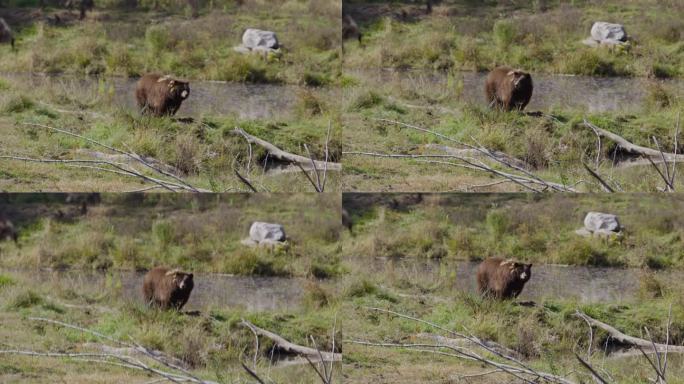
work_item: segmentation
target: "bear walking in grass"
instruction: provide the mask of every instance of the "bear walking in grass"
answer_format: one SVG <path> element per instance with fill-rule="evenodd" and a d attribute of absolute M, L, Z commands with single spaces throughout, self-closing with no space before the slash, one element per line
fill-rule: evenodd
<path fill-rule="evenodd" d="M 158 307 L 165 310 L 170 309 L 180 310 L 187 302 L 194 286 L 193 277 L 192 273 L 183 272 L 177 269 L 171 269 L 163 267 L 155 267 L 146 274 L 144 278 L 142 291 L 145 302 L 149 305 Z"/>
<path fill-rule="evenodd" d="M 511 259 L 507 260 L 499 258 L 490 258 L 485 260 L 478 266 L 477 275 L 478 290 L 482 295 L 500 299 L 517 298 L 530 278 L 532 264 L 526 264 L 515 261 Z"/>
<path fill-rule="evenodd" d="M 10 220 L 6 218 L 0 216 L 0 241 L 12 239 L 16 243 L 18 243 L 18 233 Z"/>
<path fill-rule="evenodd" d="M 506 111 L 517 110 L 522 111 L 530 101 L 533 91 L 533 85 L 531 75 L 523 71 L 504 66 L 496 68 L 489 73 L 486 79 L 485 90 L 486 98 L 490 106 L 500 108 Z"/>
<path fill-rule="evenodd" d="M 135 92 L 137 103 L 142 113 L 149 113 L 155 116 L 173 116 L 180 107 L 183 101 L 188 97 L 190 92 L 189 83 L 172 78 L 169 76 L 162 76 L 158 74 L 147 74 L 140 78 L 137 84 Z"/>
<path fill-rule="evenodd" d="M 3 18 L 0 18 L 0 43 L 10 43 L 11 47 L 14 49 L 15 45 L 15 41 L 14 34 L 9 26 Z"/>

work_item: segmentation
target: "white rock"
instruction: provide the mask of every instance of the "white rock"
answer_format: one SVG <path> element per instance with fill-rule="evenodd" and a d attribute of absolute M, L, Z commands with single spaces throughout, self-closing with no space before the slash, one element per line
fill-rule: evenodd
<path fill-rule="evenodd" d="M 250 28 L 245 31 L 242 37 L 242 45 L 247 48 L 251 50 L 257 49 L 262 49 L 275 50 L 279 48 L 279 43 L 275 32 L 270 31 L 266 31 L 255 29 Z"/>
<path fill-rule="evenodd" d="M 602 233 L 613 232 L 615 233 L 620 232 L 621 228 L 620 224 L 616 215 L 604 213 L 596 212 L 589 212 L 585 217 L 584 222 L 584 226 L 586 230 L 592 233 Z"/>
<path fill-rule="evenodd" d="M 249 239 L 258 244 L 266 244 L 281 243 L 286 241 L 286 235 L 283 226 L 279 224 L 260 222 L 253 222 L 249 231 Z"/>
<path fill-rule="evenodd" d="M 618 24 L 603 22 L 595 22 L 591 29 L 591 38 L 596 41 L 602 44 L 617 44 L 622 43 L 627 41 L 627 35 L 624 28 L 622 24 Z"/>

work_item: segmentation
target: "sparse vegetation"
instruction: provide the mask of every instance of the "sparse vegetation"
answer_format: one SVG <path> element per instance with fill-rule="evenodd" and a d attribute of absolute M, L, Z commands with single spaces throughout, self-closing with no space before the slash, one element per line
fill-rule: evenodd
<path fill-rule="evenodd" d="M 314 70 L 332 78 L 337 73 L 338 43 L 337 32 L 341 27 L 338 2 L 332 0 L 300 1 L 259 1 L 241 2 L 222 0 L 202 3 L 198 18 L 191 18 L 185 11 L 185 2 L 141 2 L 136 10 L 114 1 L 97 2 L 97 7 L 82 23 L 74 19 L 76 12 L 70 13 L 49 7 L 40 10 L 38 1 L 10 2 L 9 7 L 0 11 L 0 16 L 5 18 L 17 31 L 17 51 L 11 54 L 8 48 L 1 47 L 0 70 L 4 72 L 33 72 L 131 76 L 137 76 L 154 70 L 196 80 L 218 80 L 259 83 L 281 83 L 304 84 Z M 232 49 L 241 43 L 242 34 L 245 29 L 260 27 L 275 31 L 284 48 L 281 57 L 246 56 Z M 61 25 L 54 21 L 56 14 L 62 19 Z M 33 13 L 26 11 L 36 9 Z"/>
<path fill-rule="evenodd" d="M 198 187 L 217 192 L 247 190 L 232 171 L 236 167 L 262 191 L 281 192 L 314 191 L 300 172 L 269 172 L 270 167 L 264 168 L 266 151 L 254 145 L 251 160 L 248 146 L 243 137 L 232 132 L 236 127 L 270 142 L 288 152 L 307 155 L 303 148 L 306 143 L 314 158 L 323 159 L 328 125 L 333 124 L 329 143 L 330 161 L 339 161 L 341 157 L 340 115 L 330 101 L 334 93 L 323 89 L 294 93 L 291 109 L 275 115 L 246 119 L 236 113 L 220 114 L 211 111 L 210 105 L 192 111 L 194 122 L 185 122 L 169 118 L 152 118 L 140 115 L 127 101 L 133 99 L 133 93 L 118 94 L 114 87 L 117 82 L 102 79 L 84 88 L 76 78 L 47 80 L 38 85 L 27 84 L 25 76 L 5 80 L 10 88 L 0 96 L 0 125 L 7 134 L 0 137 L 0 145 L 4 148 L 2 154 L 39 159 L 94 159 L 93 153 L 113 153 L 84 140 L 26 124 L 42 124 L 76 133 L 104 144 L 125 150 L 129 149 L 140 155 L 152 157 L 174 168 L 182 178 Z M 70 164 L 28 163 L 0 158 L 0 188 L 12 191 L 122 191 L 137 190 L 150 185 L 141 184 L 140 179 L 88 168 L 78 168 Z M 338 189 L 338 172 L 328 172 L 330 181 L 327 191 Z M 241 107 L 248 101 L 236 100 Z M 275 167 L 272 158 L 269 166 Z"/>
<path fill-rule="evenodd" d="M 425 260 L 468 260 L 479 261 L 491 257 L 515 258 L 538 264 L 555 264 L 649 268 L 657 269 L 684 268 L 682 247 L 684 240 L 684 223 L 677 212 L 684 201 L 676 196 L 588 195 L 549 195 L 533 197 L 522 194 L 495 195 L 491 194 L 432 196 L 425 197 L 424 202 L 414 205 L 395 204 L 391 194 L 382 195 L 381 202 L 359 195 L 346 195 L 344 204 L 358 207 L 354 209 L 346 208 L 354 218 L 355 235 L 352 242 L 344 242 L 343 255 L 351 257 L 415 258 Z M 590 210 L 616 214 L 624 228 L 624 238 L 611 240 L 581 237 L 574 232 L 583 226 L 584 217 Z"/>
<path fill-rule="evenodd" d="M 507 192 L 527 190 L 501 177 L 495 177 L 490 173 L 451 165 L 447 163 L 465 164 L 450 158 L 420 158 L 425 155 L 449 155 L 446 151 L 429 147 L 436 144 L 461 149 L 460 145 L 437 136 L 396 124 L 391 121 L 413 125 L 470 145 L 480 144 L 491 150 L 500 151 L 521 161 L 526 169 L 544 180 L 564 184 L 582 192 L 602 192 L 602 188 L 584 169 L 582 162 L 595 166 L 596 155 L 600 157 L 599 174 L 620 185 L 624 191 L 653 192 L 664 185 L 648 161 L 636 166 L 629 163 L 635 156 L 624 153 L 610 139 L 602 139 L 600 153 L 595 133 L 583 124 L 584 119 L 637 145 L 654 148 L 654 135 L 665 152 L 674 152 L 674 135 L 683 104 L 680 85 L 656 81 L 639 83 L 641 97 L 634 100 L 606 99 L 605 103 L 618 103 L 618 107 L 604 106 L 599 96 L 591 95 L 597 104 L 587 102 L 569 105 L 574 99 L 585 100 L 581 89 L 564 89 L 564 82 L 574 82 L 574 78 L 556 79 L 559 84 L 548 84 L 541 80 L 535 80 L 538 87 L 551 86 L 560 88 L 544 95 L 537 88 L 531 102 L 543 104 L 528 106 L 528 110 L 543 114 L 537 117 L 519 113 L 504 113 L 489 109 L 484 100 L 484 80 L 472 82 L 479 77 L 465 76 L 459 73 L 409 72 L 360 71 L 350 72 L 360 80 L 358 84 L 346 88 L 343 109 L 344 152 L 410 155 L 419 157 L 404 159 L 376 157 L 360 154 L 344 154 L 343 190 L 384 192 L 397 191 Z M 681 128 L 677 153 L 683 153 Z M 564 101 L 557 103 L 551 101 L 558 96 Z M 464 78 L 470 82 L 464 93 Z M 682 179 L 674 181 L 681 188 Z"/>
<path fill-rule="evenodd" d="M 684 334 L 684 303 L 680 298 L 682 266 L 681 237 L 684 224 L 675 213 L 684 200 L 676 196 L 615 194 L 611 195 L 445 194 L 346 194 L 343 203 L 353 222 L 353 232 L 342 237 L 342 256 L 350 272 L 341 279 L 345 332 L 344 357 L 350 382 L 409 383 L 446 380 L 485 384 L 505 382 L 513 378 L 480 363 L 456 358 L 457 351 L 429 347 L 446 342 L 431 338 L 428 334 L 447 336 L 449 331 L 464 333 L 495 343 L 511 351 L 526 366 L 580 383 L 592 379 L 575 358 L 575 352 L 620 383 L 639 383 L 654 372 L 637 348 L 634 355 L 622 355 L 626 350 L 603 330 L 596 328 L 590 333 L 586 322 L 575 314 L 578 310 L 629 335 L 662 343 L 668 338 L 671 345 L 681 345 Z M 474 262 L 491 256 L 510 257 L 533 263 L 531 278 L 517 301 L 501 301 L 482 298 L 476 292 Z M 616 213 L 624 227 L 625 237 L 620 241 L 580 237 L 573 231 L 583 225 L 584 214 L 589 210 Z M 684 365 L 679 354 L 669 354 L 668 382 L 681 383 Z M 475 351 L 496 361 L 497 357 L 462 341 L 456 341 L 450 346 Z M 437 324 L 447 330 L 442 331 L 420 322 L 406 319 L 381 310 L 388 310 Z M 578 275 L 583 269 L 591 272 L 587 281 Z M 571 264 L 567 266 L 547 266 L 543 264 Z M 630 270 L 614 267 L 638 267 Z M 441 356 L 429 350 L 447 353 Z"/>
<path fill-rule="evenodd" d="M 684 33 L 684 24 L 673 15 L 683 12 L 682 4 L 670 1 L 645 0 L 633 1 L 628 5 L 615 1 L 594 2 L 590 1 L 562 2 L 558 1 L 528 2 L 448 0 L 440 1 L 431 14 L 425 14 L 423 2 L 362 0 L 349 0 L 344 3 L 364 33 L 364 45 L 350 44 L 344 58 L 346 66 L 356 68 L 385 67 L 463 70 L 482 70 L 504 64 L 522 68 L 535 73 L 557 73 L 600 76 L 681 77 L 682 73 L 675 69 L 684 59 L 679 37 Z M 609 21 L 624 24 L 631 41 L 626 47 L 596 49 L 583 45 L 581 41 L 589 36 L 594 21 Z"/>
<path fill-rule="evenodd" d="M 216 196 L 212 195 L 163 197 L 152 195 L 129 200 L 124 195 L 105 195 L 102 204 L 91 206 L 87 216 L 76 216 L 72 219 L 62 220 L 55 214 L 60 210 L 64 212 L 74 208 L 63 202 L 64 196 L 54 195 L 54 201 L 49 203 L 34 195 L 34 201 L 16 196 L 0 204 L 4 213 L 11 216 L 22 233 L 21 246 L 6 243 L 0 244 L 1 266 L 17 268 L 77 268 L 89 270 L 144 270 L 159 265 L 175 266 L 196 272 L 215 272 L 251 276 L 293 276 L 327 278 L 338 276 L 343 272 L 336 257 L 339 226 L 338 201 L 333 195 L 265 195 L 261 196 L 239 195 Z M 240 243 L 248 234 L 250 223 L 270 220 L 283 224 L 291 240 L 285 248 L 252 248 Z M 12 280 L 8 280 L 1 285 L 10 285 Z"/>

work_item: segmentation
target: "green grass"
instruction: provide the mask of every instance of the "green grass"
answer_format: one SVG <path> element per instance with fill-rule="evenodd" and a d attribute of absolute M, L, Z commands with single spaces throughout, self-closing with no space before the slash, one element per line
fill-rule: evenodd
<path fill-rule="evenodd" d="M 444 151 L 427 147 L 433 143 L 461 149 L 459 142 L 474 145 L 478 143 L 491 150 L 501 151 L 521 161 L 529 172 L 545 180 L 570 186 L 581 192 L 601 192 L 603 187 L 584 169 L 583 162 L 595 168 L 596 157 L 600 158 L 599 174 L 610 181 L 614 189 L 632 192 L 655 192 L 664 185 L 658 173 L 647 163 L 636 166 L 622 166 L 616 144 L 608 139 L 602 138 L 600 152 L 594 132 L 583 124 L 584 119 L 637 145 L 654 148 L 653 137 L 657 138 L 664 151 L 673 152 L 675 127 L 683 103 L 678 90 L 666 84 L 654 83 L 648 84 L 641 105 L 598 113 L 584 108 L 560 105 L 543 107 L 544 116 L 533 116 L 517 113 L 504 113 L 490 109 L 482 102 L 465 101 L 461 95 L 463 84 L 457 72 L 438 73 L 439 81 L 429 81 L 430 73 L 419 74 L 401 73 L 382 81 L 373 78 L 377 73 L 352 72 L 352 76 L 363 79 L 359 84 L 344 88 L 343 123 L 344 151 L 387 154 L 432 155 L 446 155 Z M 348 153 L 344 158 L 343 190 L 350 191 L 396 192 L 401 191 L 501 192 L 530 191 L 524 187 L 483 171 L 454 166 L 446 163 L 465 164 L 455 159 L 436 158 L 395 159 Z M 386 122 L 379 119 L 395 121 L 430 130 L 433 134 Z M 514 170 L 488 160 L 499 170 L 509 173 L 518 173 Z M 680 144 L 676 150 L 680 154 L 684 148 Z M 674 181 L 681 189 L 681 180 Z M 443 135 L 456 142 L 436 136 Z"/>
<path fill-rule="evenodd" d="M 586 323 L 574 314 L 579 310 L 598 320 L 609 324 L 629 335 L 644 337 L 644 327 L 648 328 L 654 340 L 666 340 L 668 316 L 671 305 L 672 311 L 669 337 L 672 344 L 678 344 L 684 335 L 684 308 L 678 294 L 678 286 L 661 290 L 662 282 L 634 282 L 641 285 L 640 294 L 624 302 L 581 302 L 550 297 L 540 299 L 530 308 L 510 301 L 501 302 L 484 299 L 473 293 L 453 290 L 453 277 L 435 275 L 422 277 L 409 269 L 386 268 L 383 272 L 367 273 L 366 260 L 348 259 L 355 273 L 346 278 L 343 284 L 349 294 L 344 306 L 345 339 L 375 342 L 412 344 L 417 343 L 435 344 L 434 340 L 419 335 L 427 333 L 453 337 L 426 324 L 375 311 L 369 308 L 386 309 L 431 322 L 448 330 L 470 334 L 481 339 L 493 341 L 516 352 L 523 363 L 538 370 L 564 376 L 577 383 L 588 377 L 573 355 L 575 351 L 585 359 L 590 340 Z M 376 347 L 347 342 L 345 346 L 345 363 L 351 367 L 349 381 L 354 383 L 368 381 L 407 383 L 459 377 L 465 374 L 477 374 L 490 370 L 485 365 L 456 358 L 389 347 Z M 643 357 L 619 358 L 604 354 L 607 342 L 609 352 L 613 346 L 604 330 L 594 329 L 591 347 L 594 352 L 589 361 L 596 366 L 600 366 L 619 383 L 638 383 L 653 371 Z M 487 375 L 477 379 L 477 383 L 498 383 L 511 378 L 504 375 Z M 675 357 L 670 368 L 672 377 L 678 377 L 684 368 L 682 360 Z M 483 355 L 498 360 L 495 356 L 482 351 Z"/>
<path fill-rule="evenodd" d="M 105 195 L 103 204 L 91 206 L 87 216 L 69 213 L 77 211 L 77 207 L 59 202 L 60 195 L 45 195 L 56 197 L 54 202 L 41 201 L 40 195 L 28 195 L 34 198 L 21 201 L 21 195 L 16 195 L 12 206 L 3 203 L 4 211 L 14 222 L 21 232 L 20 248 L 4 241 L 0 247 L 3 267 L 20 267 L 79 268 L 89 270 L 141 270 L 164 264 L 175 266 L 198 272 L 215 272 L 251 276 L 293 276 L 325 278 L 335 277 L 344 273 L 338 258 L 339 201 L 335 196 L 306 194 L 249 196 L 245 195 L 225 196 L 207 195 L 196 197 L 150 195 L 139 200 L 127 200 L 124 195 Z M 287 245 L 279 248 L 252 248 L 240 243 L 247 237 L 250 224 L 259 220 L 282 223 L 290 240 Z M 59 210 L 75 217 L 68 220 L 62 220 L 53 216 Z M 6 280 L 2 285 L 10 285 L 12 280 Z"/>
<path fill-rule="evenodd" d="M 166 355 L 179 359 L 190 368 L 192 374 L 222 383 L 249 379 L 240 364 L 241 360 L 249 363 L 250 368 L 256 352 L 258 373 L 277 381 L 304 384 L 318 383 L 318 376 L 306 365 L 283 367 L 269 364 L 272 342 L 263 337 L 256 351 L 253 333 L 240 324 L 242 319 L 279 334 L 297 344 L 308 345 L 311 336 L 315 339 L 321 349 L 332 349 L 332 329 L 338 309 L 335 305 L 327 304 L 315 307 L 301 306 L 284 311 L 250 312 L 242 309 L 225 307 L 209 308 L 194 316 L 173 311 L 149 309 L 130 297 L 123 297 L 114 288 L 96 295 L 88 282 L 51 279 L 36 283 L 26 272 L 18 274 L 10 273 L 11 278 L 21 283 L 10 288 L 0 299 L 0 318 L 3 324 L 0 334 L 4 342 L 12 345 L 14 349 L 40 351 L 67 351 L 92 349 L 94 344 L 108 344 L 115 347 L 106 340 L 72 329 L 50 325 L 29 318 L 38 317 L 67 322 L 127 342 L 134 340 L 147 348 L 158 350 Z M 0 367 L 0 376 L 4 380 L 44 383 L 48 380 L 62 379 L 76 383 L 144 381 L 146 376 L 138 372 L 101 364 L 85 363 L 72 359 L 56 359 L 6 355 Z M 339 364 L 335 369 L 335 378 L 339 373 Z M 336 338 L 341 339 L 338 326 Z M 31 288 L 24 288 L 30 282 Z"/>
<path fill-rule="evenodd" d="M 5 154 L 41 159 L 92 159 L 91 152 L 111 152 L 84 139 L 72 137 L 27 124 L 41 124 L 70 131 L 103 144 L 124 150 L 128 148 L 140 155 L 152 157 L 175 168 L 182 178 L 198 187 L 218 192 L 246 190 L 246 186 L 231 171 L 237 167 L 260 191 L 283 192 L 308 192 L 314 190 L 301 172 L 266 174 L 261 167 L 267 155 L 263 148 L 254 145 L 251 162 L 249 156 L 249 148 L 242 136 L 231 133 L 236 127 L 272 143 L 285 151 L 301 154 L 306 143 L 313 157 L 324 159 L 327 128 L 332 125 L 329 146 L 331 161 L 339 161 L 341 154 L 340 115 L 332 106 L 333 93 L 314 90 L 304 90 L 295 94 L 296 100 L 292 112 L 269 118 L 246 120 L 234 115 L 214 115 L 200 108 L 194 122 L 187 123 L 169 118 L 155 118 L 140 116 L 137 112 L 119 107 L 113 99 L 113 84 L 104 79 L 88 88 L 62 86 L 59 81 L 47 81 L 41 85 L 33 86 L 20 79 L 6 80 L 10 88 L 0 96 L 0 124 L 7 133 L 0 141 L 3 148 L 11 148 Z M 5 190 L 26 191 L 44 190 L 53 191 L 123 191 L 141 189 L 140 179 L 104 171 L 74 167 L 61 164 L 25 163 L 4 159 L 0 161 L 0 184 Z M 330 171 L 327 191 L 338 189 L 337 175 Z M 249 162 L 252 166 L 248 172 L 246 167 Z"/>
<path fill-rule="evenodd" d="M 465 260 L 482 260 L 488 257 L 511 257 L 536 263 L 653 268 L 684 268 L 684 254 L 681 250 L 684 234 L 681 230 L 683 224 L 676 213 L 683 200 L 676 196 L 638 195 L 612 195 L 602 197 L 598 195 L 550 195 L 535 197 L 519 194 L 499 196 L 495 194 L 476 194 L 471 197 L 455 195 L 451 197 L 429 196 L 421 204 L 393 209 L 382 203 L 353 209 L 353 197 L 345 205 L 354 219 L 354 237 L 344 238 L 343 255 L 360 259 L 379 257 L 402 257 L 424 259 Z M 624 228 L 624 238 L 611 240 L 581 237 L 574 232 L 583 226 L 584 217 L 589 210 L 616 214 Z M 362 203 L 363 194 L 356 198 Z M 392 195 L 386 195 L 388 202 Z"/>
<path fill-rule="evenodd" d="M 364 34 L 364 45 L 350 44 L 345 57 L 345 65 L 352 67 L 384 67 L 483 70 L 503 64 L 524 68 L 533 72 L 612 76 L 681 77 L 682 73 L 676 69 L 684 58 L 681 42 L 684 24 L 673 15 L 682 9 L 680 4 L 650 0 L 631 1 L 628 5 L 614 1 L 601 2 L 575 1 L 571 3 L 553 1 L 533 2 L 506 2 L 502 1 L 474 2 L 466 0 L 446 0 L 441 2 L 430 15 L 425 15 L 423 4 L 411 5 L 407 2 L 353 0 L 348 2 L 350 10 Z M 615 49 L 587 47 L 580 42 L 589 36 L 592 23 L 600 20 L 622 23 L 631 39 L 627 46 Z M 410 20 L 403 20 L 400 14 L 405 11 Z"/>
<path fill-rule="evenodd" d="M 5 54 L 0 55 L 0 71 L 33 72 L 136 76 L 149 72 L 163 72 L 197 80 L 218 80 L 259 83 L 281 83 L 304 84 L 310 82 L 313 73 L 321 80 L 317 85 L 330 84 L 337 70 L 339 17 L 337 13 L 339 5 L 333 0 L 319 1 L 287 1 L 276 3 L 258 1 L 238 6 L 234 1 L 222 1 L 203 4 L 199 17 L 191 19 L 184 9 L 176 4 L 162 4 L 156 9 L 141 4 L 138 9 L 120 7 L 114 2 L 98 3 L 98 7 L 83 23 L 62 14 L 66 26 L 56 26 L 43 22 L 43 17 L 28 17 L 24 9 L 11 7 L 1 13 L 17 31 L 17 52 L 10 53 L 9 48 L 0 48 Z M 244 29 L 261 27 L 275 31 L 283 47 L 281 54 L 264 58 L 257 55 L 244 55 L 233 50 L 241 41 Z M 60 11 L 49 8 L 45 12 L 47 18 Z M 16 5 L 37 7 L 37 4 Z"/>

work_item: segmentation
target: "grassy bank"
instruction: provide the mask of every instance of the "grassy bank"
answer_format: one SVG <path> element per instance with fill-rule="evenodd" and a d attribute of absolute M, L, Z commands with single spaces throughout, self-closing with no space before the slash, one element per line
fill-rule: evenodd
<path fill-rule="evenodd" d="M 192 18 L 184 3 L 162 2 L 142 2 L 138 8 L 132 9 L 117 1 L 97 2 L 97 7 L 83 22 L 77 19 L 77 12 L 51 8 L 39 9 L 37 1 L 20 2 L 21 7 L 12 7 L 0 10 L 0 14 L 17 33 L 17 52 L 11 52 L 9 47 L 1 47 L 0 71 L 22 72 L 29 71 L 34 72 L 136 76 L 153 71 L 162 72 L 197 80 L 219 80 L 243 82 L 323 85 L 333 83 L 339 70 L 339 3 L 335 1 L 259 1 L 241 2 L 227 1 L 200 2 L 199 17 Z M 275 31 L 284 47 L 282 55 L 263 58 L 256 55 L 244 55 L 234 51 L 233 47 L 241 43 L 242 33 L 249 27 Z M 61 22 L 55 22 L 55 15 L 59 16 Z"/>
<path fill-rule="evenodd" d="M 443 135 L 459 142 L 475 145 L 479 144 L 490 150 L 502 152 L 518 160 L 527 171 L 547 181 L 563 184 L 582 192 L 601 192 L 603 187 L 584 169 L 583 162 L 596 169 L 596 158 L 600 160 L 597 172 L 617 190 L 651 192 L 664 186 L 657 172 L 645 161 L 639 166 L 624 160 L 637 159 L 618 148 L 613 141 L 603 138 L 599 149 L 595 133 L 583 124 L 584 119 L 637 145 L 654 148 L 653 136 L 665 151 L 674 152 L 674 135 L 682 105 L 680 91 L 670 85 L 654 82 L 646 85 L 644 98 L 633 107 L 599 112 L 584 108 L 562 105 L 543 107 L 541 116 L 513 113 L 503 113 L 488 109 L 484 102 L 465 101 L 461 95 L 464 85 L 458 73 L 448 74 L 438 83 L 426 82 L 421 73 L 400 75 L 401 80 L 381 82 L 363 74 L 350 78 L 351 85 L 344 89 L 344 151 L 395 155 L 399 154 L 419 157 L 399 159 L 355 154 L 344 154 L 344 190 L 385 192 L 406 191 L 522 191 L 525 187 L 487 172 L 467 168 L 465 162 L 443 156 L 449 153 L 428 146 L 435 144 L 460 149 L 460 144 L 436 136 Z M 378 120 L 390 120 L 432 130 L 432 134 Z M 517 174 L 516 170 L 485 160 L 497 170 Z M 676 152 L 682 153 L 681 137 Z M 567 97 L 580 98 L 585 96 L 578 93 Z M 674 180 L 681 188 L 681 180 Z M 534 95 L 537 100 L 544 96 Z"/>
<path fill-rule="evenodd" d="M 315 158 L 324 159 L 328 126 L 332 127 L 329 145 L 331 161 L 339 161 L 341 151 L 339 114 L 333 106 L 334 92 L 319 91 L 302 88 L 295 91 L 292 110 L 274 117 L 243 119 L 234 114 L 218 115 L 207 107 L 193 111 L 192 122 L 166 118 L 141 117 L 135 108 L 124 106 L 120 98 L 133 95 L 117 95 L 113 82 L 104 79 L 89 86 L 80 86 L 75 78 L 34 80 L 14 77 L 0 80 L 0 126 L 5 133 L 0 139 L 3 155 L 52 160 L 94 159 L 104 153 L 104 161 L 113 152 L 85 140 L 27 124 L 42 124 L 72 132 L 106 145 L 154 158 L 171 167 L 178 176 L 197 187 L 218 192 L 248 190 L 234 173 L 236 168 L 261 191 L 281 192 L 314 191 L 305 176 L 300 171 L 267 173 L 263 166 L 267 154 L 263 148 L 254 145 L 250 159 L 250 148 L 243 137 L 232 132 L 236 127 L 265 140 L 288 152 L 307 155 L 302 146 L 307 145 Z M 131 191 L 154 185 L 133 177 L 110 171 L 92 168 L 93 164 L 35 163 L 6 159 L 0 159 L 0 189 L 11 191 Z M 338 189 L 337 172 L 330 172 L 327 191 Z M 145 168 L 137 164 L 138 169 L 155 178 Z M 238 104 L 248 104 L 248 100 L 237 100 Z"/>
<path fill-rule="evenodd" d="M 493 256 L 517 258 L 538 264 L 552 263 L 556 264 L 664 268 L 684 268 L 682 248 L 684 224 L 677 213 L 684 202 L 678 195 L 546 195 L 542 196 L 473 194 L 448 196 L 424 195 L 420 203 L 410 195 L 346 195 L 344 205 L 354 220 L 353 236 L 345 239 L 342 249 L 345 257 L 366 260 L 371 257 L 407 257 L 455 260 L 480 260 Z M 624 238 L 612 240 L 580 237 L 574 231 L 582 227 L 585 214 L 594 211 L 617 214 L 624 229 Z"/>
<path fill-rule="evenodd" d="M 332 346 L 332 329 L 337 310 L 335 304 L 309 304 L 288 311 L 250 312 L 237 308 L 211 308 L 193 315 L 173 311 L 165 312 L 149 309 L 130 297 L 123 297 L 115 281 L 103 289 L 95 290 L 85 283 L 50 279 L 38 282 L 23 275 L 19 276 L 11 272 L 1 272 L 0 277 L 0 318 L 3 325 L 0 336 L 3 345 L 19 350 L 40 352 L 47 351 L 80 353 L 99 352 L 102 344 L 118 347 L 109 342 L 75 330 L 63 328 L 28 319 L 38 317 L 60 321 L 83 327 L 126 342 L 134 341 L 148 348 L 158 350 L 166 355 L 180 360 L 196 376 L 222 383 L 251 380 L 240 365 L 243 360 L 251 367 L 256 352 L 258 373 L 279 382 L 308 384 L 320 382 L 318 377 L 308 365 L 279 366 L 277 362 L 269 363 L 273 344 L 265 339 L 261 340 L 259 350 L 255 351 L 254 336 L 247 328 L 239 325 L 241 318 L 279 334 L 297 344 L 308 345 L 311 336 L 322 349 L 330 350 Z M 31 382 L 46 383 L 62 380 L 78 383 L 143 382 L 156 378 L 143 372 L 106 364 L 97 364 L 76 359 L 4 355 L 0 364 L 0 380 L 7 383 Z M 159 364 L 152 364 L 157 368 L 168 370 Z"/>
<path fill-rule="evenodd" d="M 339 201 L 336 196 L 304 194 L 284 195 L 203 195 L 199 196 L 157 195 L 103 195 L 102 203 L 89 206 L 87 214 L 80 214 L 79 204 L 64 204 L 64 195 L 30 195 L 10 195 L 0 204 L 3 214 L 10 219 L 19 230 L 19 245 L 8 242 L 0 243 L 3 267 L 38 268 L 79 268 L 91 270 L 144 270 L 159 265 L 171 265 L 197 272 L 218 272 L 240 275 L 293 276 L 327 278 L 343 273 L 338 259 Z M 253 221 L 277 222 L 283 225 L 290 240 L 287 246 L 273 250 L 242 245 L 240 241 L 248 237 L 249 227 Z"/>
<path fill-rule="evenodd" d="M 492 369 L 479 363 L 440 355 L 406 349 L 360 345 L 350 341 L 364 341 L 405 344 L 420 343 L 435 344 L 433 340 L 420 336 L 421 333 L 444 334 L 430 326 L 367 309 L 371 307 L 383 308 L 432 322 L 457 332 L 467 332 L 479 338 L 496 342 L 520 355 L 523 363 L 536 370 L 562 376 L 577 382 L 591 381 L 589 373 L 580 366 L 573 353 L 579 353 L 584 359 L 589 345 L 589 330 L 583 320 L 574 315 L 579 310 L 599 320 L 612 325 L 626 334 L 644 337 L 644 326 L 648 328 L 654 340 L 665 341 L 669 308 L 672 303 L 672 322 L 670 328 L 670 339 L 675 345 L 681 342 L 684 314 L 679 296 L 673 292 L 669 296 L 656 298 L 646 297 L 628 305 L 616 305 L 608 303 L 586 304 L 549 298 L 536 303 L 537 307 L 523 307 L 510 302 L 490 302 L 472 294 L 432 291 L 428 294 L 414 291 L 406 298 L 407 290 L 396 287 L 381 289 L 376 286 L 375 290 L 355 291 L 355 296 L 345 311 L 345 341 L 345 361 L 350 383 L 381 382 L 405 383 L 450 380 L 454 382 L 499 383 L 513 377 L 502 374 L 480 375 Z M 618 357 L 604 353 L 607 344 L 610 351 L 614 348 L 607 334 L 600 330 L 594 330 L 590 363 L 608 373 L 617 383 L 640 383 L 654 374 L 650 365 L 642 356 Z M 670 355 L 669 374 L 673 382 L 681 383 L 680 377 L 684 371 L 684 364 L 679 356 Z M 441 294 L 447 295 L 438 301 L 433 299 Z M 483 355 L 498 360 L 495 356 L 485 353 Z M 453 351 L 435 349 L 447 353 Z"/>
<path fill-rule="evenodd" d="M 649 76 L 663 78 L 684 76 L 680 68 L 684 53 L 681 37 L 684 32 L 684 24 L 676 15 L 684 11 L 680 2 L 674 1 L 639 0 L 626 3 L 617 1 L 575 1 L 571 2 L 551 1 L 518 2 L 492 1 L 444 0 L 434 7 L 432 14 L 426 15 L 424 2 L 355 0 L 347 0 L 345 6 L 361 27 L 365 43 L 361 46 L 351 42 L 344 57 L 345 65 L 352 67 L 386 67 L 483 70 L 502 64 L 520 67 L 535 72 L 591 75 L 600 76 Z M 595 49 L 583 45 L 581 41 L 590 36 L 591 25 L 596 21 L 605 21 L 623 24 L 631 40 L 628 46 L 615 49 Z"/>

